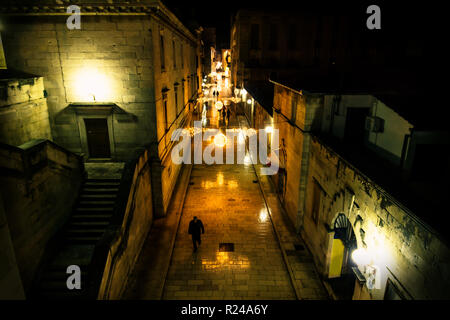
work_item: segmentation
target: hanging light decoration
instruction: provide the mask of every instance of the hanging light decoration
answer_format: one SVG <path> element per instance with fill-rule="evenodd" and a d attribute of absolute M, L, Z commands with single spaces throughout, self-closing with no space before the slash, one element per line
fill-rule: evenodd
<path fill-rule="evenodd" d="M 221 147 L 225 146 L 227 142 L 227 138 L 226 137 L 223 133 L 218 133 L 220 134 L 215 135 L 214 139 L 214 143 L 216 146 Z"/>
<path fill-rule="evenodd" d="M 223 107 L 223 103 L 221 101 L 217 101 L 215 104 L 215 106 L 217 110 L 221 110 Z"/>

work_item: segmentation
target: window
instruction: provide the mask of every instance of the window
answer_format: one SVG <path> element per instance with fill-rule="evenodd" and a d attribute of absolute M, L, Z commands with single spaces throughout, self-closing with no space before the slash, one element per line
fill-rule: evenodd
<path fill-rule="evenodd" d="M 317 225 L 319 220 L 320 210 L 321 197 L 322 189 L 319 183 L 314 179 L 313 180 L 313 195 L 312 214 L 312 218 L 316 225 Z"/>
<path fill-rule="evenodd" d="M 294 124 L 296 120 L 297 110 L 297 95 L 294 93 L 292 93 L 291 102 L 291 120 Z"/>
<path fill-rule="evenodd" d="M 165 67 L 165 59 L 164 42 L 164 36 L 162 35 L 160 35 L 160 52 L 161 66 L 161 70 L 164 71 Z"/>
<path fill-rule="evenodd" d="M 257 24 L 253 24 L 251 25 L 250 44 L 250 49 L 259 49 L 259 25 Z"/>
<path fill-rule="evenodd" d="M 168 130 L 168 119 L 167 104 L 167 100 L 166 98 L 163 102 L 164 108 L 164 126 L 166 133 Z"/>
<path fill-rule="evenodd" d="M 181 67 L 184 68 L 184 62 L 183 49 L 183 45 L 181 42 L 180 47 L 180 51 L 181 63 Z"/>
<path fill-rule="evenodd" d="M 289 24 L 288 35 L 288 48 L 289 50 L 293 50 L 297 49 L 297 44 L 296 29 L 296 25 L 292 24 L 290 26 Z"/>
<path fill-rule="evenodd" d="M 176 68 L 176 49 L 175 42 L 173 39 L 172 43 L 173 47 L 173 66 L 175 70 Z"/>
<path fill-rule="evenodd" d="M 184 108 L 185 104 L 185 81 L 183 78 L 182 83 L 182 108 Z"/>
<path fill-rule="evenodd" d="M 174 86 L 174 94 L 175 104 L 176 116 L 178 116 L 178 86 Z"/>
<path fill-rule="evenodd" d="M 277 50 L 278 46 L 278 26 L 274 24 L 271 24 L 270 27 L 269 49 L 272 50 Z"/>

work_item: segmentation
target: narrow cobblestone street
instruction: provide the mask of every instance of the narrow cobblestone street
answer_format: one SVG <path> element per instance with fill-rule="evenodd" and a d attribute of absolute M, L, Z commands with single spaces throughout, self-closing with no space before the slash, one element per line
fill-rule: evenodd
<path fill-rule="evenodd" d="M 223 299 L 295 299 L 295 294 L 278 244 L 251 166 L 237 165 L 198 165 L 193 168 L 190 185 L 186 198 L 180 225 L 164 292 L 164 299 L 218 298 Z M 199 250 L 193 254 L 192 241 L 187 232 L 189 223 L 193 216 L 198 216 L 203 222 L 206 230 Z M 220 243 L 234 243 L 234 252 L 220 252 L 219 247 Z"/>
<path fill-rule="evenodd" d="M 288 227 L 282 216 L 282 209 L 275 192 L 267 177 L 261 177 L 255 173 L 261 167 L 248 164 L 194 164 L 190 176 L 182 182 L 188 185 L 181 212 L 170 214 L 170 227 L 175 237 L 173 248 L 170 244 L 155 253 L 152 247 L 158 236 L 154 234 L 147 239 L 127 289 L 126 298 L 133 299 L 229 299 L 281 299 L 285 300 L 302 299 L 327 299 L 326 294 L 316 272 L 310 255 L 303 243 L 293 229 Z M 203 108 L 199 111 L 197 119 L 202 121 L 203 126 L 209 128 L 240 128 L 248 125 L 247 121 L 238 111 L 238 106 L 232 102 L 227 106 L 233 111 L 229 123 L 225 123 L 219 112 L 214 106 L 215 101 L 228 99 L 232 96 L 229 88 L 224 88 L 218 97 L 212 97 L 211 92 L 205 96 Z M 189 223 L 195 215 L 202 221 L 206 230 L 199 249 L 194 253 L 192 240 L 188 232 Z M 148 255 L 167 256 L 167 250 L 172 252 L 166 273 L 153 271 L 147 265 L 151 259 Z M 299 245 L 305 249 L 301 252 L 295 252 L 294 245 Z M 179 221 L 178 229 L 174 224 L 177 214 Z"/>

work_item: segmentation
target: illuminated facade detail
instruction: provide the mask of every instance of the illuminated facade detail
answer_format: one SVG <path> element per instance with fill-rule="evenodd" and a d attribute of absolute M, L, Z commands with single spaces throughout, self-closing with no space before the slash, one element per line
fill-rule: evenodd
<path fill-rule="evenodd" d="M 103 8 L 82 6 L 81 30 L 58 29 L 58 15 L 53 15 L 52 7 L 44 7 L 34 19 L 24 19 L 20 21 L 8 16 L 8 8 L 3 12 L 2 22 L 9 31 L 2 39 L 9 67 L 19 69 L 28 64 L 27 72 L 44 76 L 51 132 L 57 144 L 88 159 L 102 158 L 111 161 L 124 161 L 133 155 L 132 150 L 145 145 L 151 146 L 152 150 L 155 177 L 161 175 L 161 190 L 153 188 L 155 205 L 161 212 L 156 214 L 164 216 L 180 167 L 171 168 L 168 175 L 171 147 L 170 137 L 173 130 L 185 126 L 188 122 L 201 87 L 197 80 L 202 77 L 202 65 L 198 63 L 201 30 L 194 35 L 159 0 L 142 5 L 142 12 L 138 13 L 133 4 L 122 4 L 117 14 L 111 11 L 96 15 L 97 11 Z M 49 20 L 51 26 L 43 37 L 35 37 L 36 25 Z M 109 146 L 109 151 L 98 153 L 92 151 L 92 144 Z M 162 99 L 163 88 L 168 88 L 166 99 Z M 182 84 L 176 92 L 173 88 L 174 82 Z M 181 80 L 190 78 L 188 86 Z M 35 55 L 42 55 L 42 59 L 36 61 Z M 42 42 L 48 43 L 50 47 L 41 46 Z M 28 39 L 18 43 L 18 39 Z M 78 37 L 71 37 L 76 32 Z"/>
<path fill-rule="evenodd" d="M 449 295 L 445 292 L 448 282 L 439 275 L 440 271 L 432 267 L 431 256 L 447 256 L 450 250 L 439 238 L 433 228 L 416 217 L 424 213 L 405 197 L 397 199 L 376 183 L 378 176 L 367 168 L 367 164 L 378 159 L 377 166 L 382 162 L 385 169 L 403 164 L 404 179 L 415 181 L 414 171 L 407 167 L 414 155 L 411 149 L 407 152 L 404 144 L 415 145 L 414 138 L 406 139 L 415 119 L 407 120 L 394 111 L 397 105 L 384 103 L 385 96 L 360 91 L 338 96 L 321 92 L 321 88 L 307 90 L 307 85 L 303 88 L 293 80 L 270 80 L 274 84 L 273 123 L 280 132 L 280 155 L 284 155 L 284 160 L 280 159 L 280 169 L 278 174 L 271 177 L 279 189 L 279 196 L 291 221 L 302 234 L 315 259 L 318 270 L 326 280 L 328 287 L 333 291 L 338 282 L 346 281 L 354 289 L 341 299 L 371 299 L 380 300 L 390 296 L 389 290 L 395 287 L 399 291 L 398 295 L 405 299 L 432 299 Z M 365 159 L 367 173 L 360 171 L 361 159 L 349 152 L 338 152 L 333 149 L 343 143 L 357 149 L 371 150 L 372 158 Z M 424 131 L 429 139 L 421 143 L 436 143 L 437 135 L 431 131 Z M 402 186 L 418 198 L 423 198 L 419 191 L 406 184 Z M 333 135 L 339 142 L 327 144 L 319 137 Z M 426 238 L 441 244 L 432 249 L 424 245 Z M 366 120 L 382 116 L 385 121 L 384 126 Z M 427 201 L 434 206 L 439 206 L 442 201 L 437 198 Z M 419 279 L 441 279 L 419 282 Z M 414 257 L 420 257 L 419 264 Z M 433 183 L 427 188 L 434 189 Z"/>

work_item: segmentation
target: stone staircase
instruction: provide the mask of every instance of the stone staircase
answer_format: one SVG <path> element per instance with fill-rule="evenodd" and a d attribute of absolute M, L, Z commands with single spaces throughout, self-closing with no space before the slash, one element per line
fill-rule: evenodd
<path fill-rule="evenodd" d="M 35 293 L 36 298 L 51 299 L 87 299 L 87 280 L 89 267 L 93 252 L 96 244 L 101 238 L 109 224 L 111 218 L 113 214 L 116 197 L 120 186 L 120 179 L 113 179 L 97 178 L 95 179 L 87 179 L 84 183 L 76 205 L 72 214 L 68 222 L 60 234 L 58 248 L 55 255 L 49 259 L 41 274 Z M 78 265 L 81 270 L 81 290 L 68 290 L 66 283 L 67 279 L 70 275 L 66 273 L 67 267 L 71 265 Z"/>

